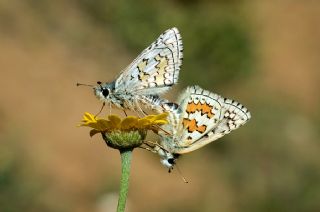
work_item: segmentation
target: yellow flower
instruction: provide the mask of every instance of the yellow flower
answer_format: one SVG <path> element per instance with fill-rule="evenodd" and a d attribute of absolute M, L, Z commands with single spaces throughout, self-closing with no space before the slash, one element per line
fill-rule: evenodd
<path fill-rule="evenodd" d="M 145 137 L 148 130 L 158 131 L 160 125 L 167 124 L 167 119 L 168 113 L 164 113 L 156 115 L 149 115 L 142 118 L 139 118 L 135 116 L 129 116 L 123 119 L 116 115 L 110 115 L 106 117 L 106 119 L 96 117 L 92 114 L 86 112 L 79 126 L 86 126 L 92 128 L 90 132 L 90 137 L 98 133 L 101 133 L 103 138 L 109 146 L 119 149 L 121 148 L 134 147 L 141 145 L 143 140 Z"/>

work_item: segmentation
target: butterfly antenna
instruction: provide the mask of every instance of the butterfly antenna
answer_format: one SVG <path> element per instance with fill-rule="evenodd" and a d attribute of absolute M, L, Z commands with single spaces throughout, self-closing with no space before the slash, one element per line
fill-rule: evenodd
<path fill-rule="evenodd" d="M 77 83 L 76 86 L 86 86 L 93 87 L 95 86 L 87 84 Z"/>
<path fill-rule="evenodd" d="M 184 176 L 183 176 L 181 171 L 179 167 L 178 168 L 178 164 L 175 164 L 178 172 L 184 182 L 185 183 L 189 183 L 189 180 L 188 182 Z"/>

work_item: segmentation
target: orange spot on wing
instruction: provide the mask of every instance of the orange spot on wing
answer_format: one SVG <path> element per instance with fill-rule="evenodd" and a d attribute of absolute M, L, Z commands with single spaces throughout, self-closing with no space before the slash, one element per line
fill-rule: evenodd
<path fill-rule="evenodd" d="M 204 133 L 206 130 L 206 126 L 204 125 L 198 126 L 196 120 L 194 119 L 191 120 L 187 119 L 183 119 L 183 126 L 188 129 L 188 131 L 192 133 L 192 132 L 197 131 L 200 133 Z"/>
<path fill-rule="evenodd" d="M 199 101 L 196 105 L 194 102 L 192 102 L 187 105 L 187 107 L 186 112 L 191 113 L 193 113 L 197 111 L 200 111 L 203 116 L 205 114 L 209 117 L 207 118 L 211 118 L 215 115 L 212 112 L 213 107 L 205 103 L 203 104 L 202 105 Z"/>

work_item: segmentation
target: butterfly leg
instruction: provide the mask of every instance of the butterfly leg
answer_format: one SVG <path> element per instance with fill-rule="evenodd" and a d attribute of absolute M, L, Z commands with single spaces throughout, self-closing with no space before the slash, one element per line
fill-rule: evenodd
<path fill-rule="evenodd" d="M 97 117 L 102 111 L 105 106 L 105 102 L 104 101 L 100 110 L 94 117 Z"/>
<path fill-rule="evenodd" d="M 110 101 L 109 106 L 109 115 L 111 115 L 112 106 Z"/>
<path fill-rule="evenodd" d="M 123 108 L 123 111 L 126 117 L 127 117 L 127 114 L 125 110 Z"/>
<path fill-rule="evenodd" d="M 156 125 L 155 127 L 159 130 L 164 132 L 167 136 L 171 136 L 173 135 L 159 126 Z"/>
<path fill-rule="evenodd" d="M 163 150 L 168 151 L 166 149 L 156 142 L 150 141 L 145 141 L 144 144 L 151 148 L 152 148 L 157 152 L 155 149 L 155 147 L 157 147 Z"/>
<path fill-rule="evenodd" d="M 150 146 L 146 144 L 145 145 L 147 146 L 140 146 L 138 147 L 144 149 L 153 153 L 157 153 L 157 151 L 156 151 Z"/>
<path fill-rule="evenodd" d="M 135 110 L 140 118 L 144 116 L 147 116 L 147 113 L 143 111 L 141 107 L 140 106 L 139 102 L 136 100 L 134 100 L 134 102 L 135 108 L 138 110 Z"/>

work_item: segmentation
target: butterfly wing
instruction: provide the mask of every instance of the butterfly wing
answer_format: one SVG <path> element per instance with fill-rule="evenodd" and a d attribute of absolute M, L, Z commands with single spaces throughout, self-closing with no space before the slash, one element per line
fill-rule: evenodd
<path fill-rule="evenodd" d="M 159 36 L 159 38 L 148 47 L 120 74 L 115 83 L 115 88 L 119 91 L 129 92 L 135 95 L 155 95 L 163 93 L 173 85 L 177 83 L 179 73 L 182 62 L 183 54 L 183 47 L 181 37 L 179 31 L 175 28 L 169 29 Z"/>
<path fill-rule="evenodd" d="M 225 98 L 224 100 L 223 111 L 223 118 L 212 132 L 212 133 L 216 135 L 210 138 L 216 140 L 216 139 L 221 137 L 226 134 L 227 134 L 245 124 L 251 117 L 251 115 L 247 108 L 243 106 L 243 105 L 233 100 Z M 211 133 L 207 135 L 210 137 Z M 214 137 L 216 136 L 217 138 Z"/>
<path fill-rule="evenodd" d="M 191 86 L 185 91 L 180 100 L 180 113 L 179 124 L 176 125 L 176 135 L 172 140 L 171 149 L 173 153 L 181 154 L 193 151 L 231 132 L 247 122 L 251 116 L 247 109 L 239 103 L 229 99 L 223 98 L 216 94 L 212 93 L 197 86 Z"/>
<path fill-rule="evenodd" d="M 245 107 L 239 103 L 235 101 L 229 99 L 225 99 L 225 103 L 222 110 L 223 117 L 213 129 L 204 135 L 200 139 L 196 141 L 186 148 L 180 151 L 179 154 L 181 154 L 193 151 L 202 147 L 220 138 L 243 125 L 251 118 L 251 115 Z"/>

